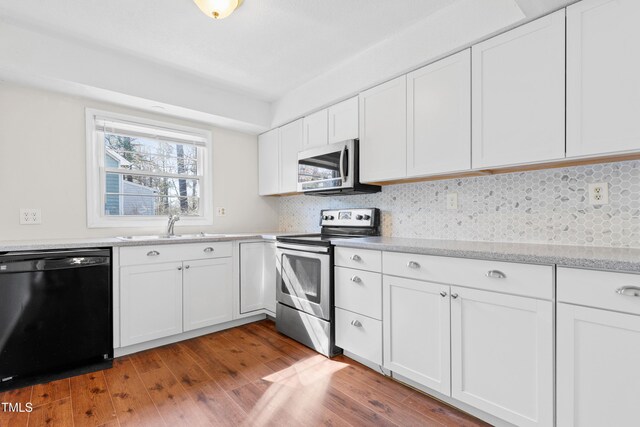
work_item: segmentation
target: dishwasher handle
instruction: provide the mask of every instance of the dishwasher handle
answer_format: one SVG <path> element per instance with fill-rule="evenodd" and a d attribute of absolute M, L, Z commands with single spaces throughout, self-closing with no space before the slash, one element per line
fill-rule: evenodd
<path fill-rule="evenodd" d="M 100 266 L 111 266 L 111 261 L 110 257 L 102 256 L 70 256 L 68 257 L 42 257 L 35 259 L 14 259 L 10 261 L 4 262 L 0 258 L 0 274 L 24 273 L 29 272 L 46 271 L 72 269 Z"/>

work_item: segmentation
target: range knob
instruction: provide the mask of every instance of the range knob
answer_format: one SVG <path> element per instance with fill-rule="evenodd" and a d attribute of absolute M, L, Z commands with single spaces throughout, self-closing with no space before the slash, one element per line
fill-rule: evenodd
<path fill-rule="evenodd" d="M 363 216 L 361 215 L 356 215 L 356 220 L 362 220 L 363 218 Z"/>
<path fill-rule="evenodd" d="M 363 217 L 364 220 L 368 220 L 371 219 L 370 215 L 366 215 L 366 213 Z"/>
<path fill-rule="evenodd" d="M 324 220 L 329 220 L 329 216 L 327 215 L 325 215 L 321 218 Z"/>
<path fill-rule="evenodd" d="M 331 215 L 327 218 L 330 220 L 334 220 L 334 216 Z"/>

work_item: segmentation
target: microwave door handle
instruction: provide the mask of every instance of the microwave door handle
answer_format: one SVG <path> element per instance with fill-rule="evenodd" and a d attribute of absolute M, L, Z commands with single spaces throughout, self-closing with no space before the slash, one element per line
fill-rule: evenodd
<path fill-rule="evenodd" d="M 344 157 L 347 149 L 346 145 L 344 145 L 341 152 L 340 159 L 340 174 L 343 186 L 345 184 L 346 180 L 344 169 Z"/>

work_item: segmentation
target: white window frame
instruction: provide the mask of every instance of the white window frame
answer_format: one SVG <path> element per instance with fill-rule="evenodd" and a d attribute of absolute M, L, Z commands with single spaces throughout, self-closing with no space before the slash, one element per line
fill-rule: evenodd
<path fill-rule="evenodd" d="M 116 121 L 123 121 L 196 135 L 205 139 L 205 157 L 202 161 L 202 171 L 200 183 L 200 201 L 201 216 L 182 216 L 179 225 L 196 226 L 206 226 L 213 225 L 213 148 L 211 132 L 203 129 L 188 127 L 160 121 L 128 115 L 87 108 L 85 112 L 86 116 L 86 158 L 87 224 L 88 228 L 119 228 L 124 227 L 155 228 L 167 226 L 167 218 L 154 216 L 117 216 L 105 215 L 104 210 L 105 166 L 104 162 L 105 156 L 104 141 L 97 141 L 96 123 L 96 116 L 102 119 L 112 119 Z"/>

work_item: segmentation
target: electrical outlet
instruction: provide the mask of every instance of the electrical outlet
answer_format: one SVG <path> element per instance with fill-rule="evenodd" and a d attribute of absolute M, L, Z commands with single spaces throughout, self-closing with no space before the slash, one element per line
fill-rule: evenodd
<path fill-rule="evenodd" d="M 448 193 L 446 196 L 446 206 L 447 210 L 457 210 L 458 208 L 458 194 L 456 193 Z"/>
<path fill-rule="evenodd" d="M 42 221 L 41 216 L 41 209 L 25 208 L 20 208 L 20 225 L 32 225 L 41 224 Z"/>
<path fill-rule="evenodd" d="M 216 210 L 216 215 L 220 217 L 226 216 L 226 208 L 222 207 L 217 207 Z"/>
<path fill-rule="evenodd" d="M 592 205 L 604 205 L 609 204 L 609 200 L 608 183 L 592 183 L 588 185 L 589 197 L 589 203 Z"/>

